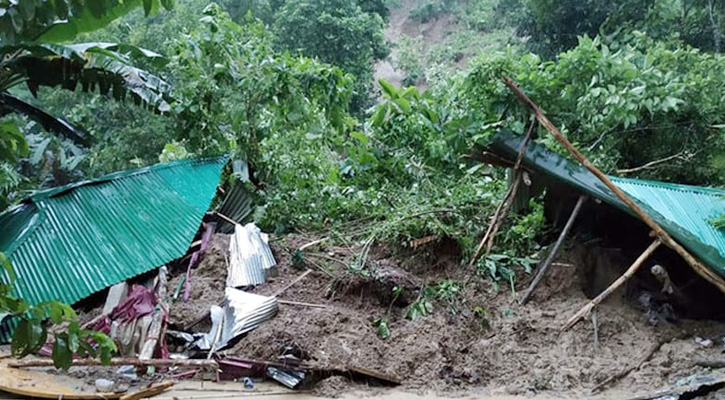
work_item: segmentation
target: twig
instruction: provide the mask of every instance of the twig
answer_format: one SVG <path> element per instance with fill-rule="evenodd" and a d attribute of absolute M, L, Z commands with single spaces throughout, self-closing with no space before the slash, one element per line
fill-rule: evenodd
<path fill-rule="evenodd" d="M 312 270 L 308 270 L 302 274 L 289 284 L 275 293 L 272 297 L 277 297 L 284 292 L 299 282 L 312 272 Z"/>
<path fill-rule="evenodd" d="M 330 278 L 335 279 L 336 277 L 335 275 L 326 269 L 321 265 L 311 259 L 307 258 L 305 262 L 311 264 L 316 268 L 330 277 Z"/>
<path fill-rule="evenodd" d="M 625 377 L 635 370 L 639 370 L 645 362 L 649 361 L 652 357 L 661 347 L 663 345 L 671 340 L 661 340 L 657 343 L 653 345 L 645 352 L 643 356 L 638 363 L 635 364 L 622 370 L 618 373 L 606 379 L 590 390 L 591 394 L 595 393 L 599 391 L 610 384 L 621 379 Z"/>
<path fill-rule="evenodd" d="M 323 242 L 329 239 L 328 237 L 323 237 L 323 238 L 313 241 L 299 247 L 298 250 L 298 251 L 302 251 L 310 247 Z"/>
<path fill-rule="evenodd" d="M 725 360 L 706 360 L 703 359 L 699 360 L 695 360 L 693 363 L 694 365 L 707 368 L 725 368 Z"/>
<path fill-rule="evenodd" d="M 681 256 L 692 268 L 696 273 L 719 289 L 721 292 L 725 293 L 725 280 L 707 267 L 694 257 L 681 245 L 677 242 L 627 195 L 578 151 L 548 119 L 534 102 L 511 80 L 506 77 L 502 77 L 505 83 L 521 101 L 530 107 L 541 124 L 580 162 L 601 181 L 648 226 L 654 231 L 656 236 L 665 244 Z"/>
<path fill-rule="evenodd" d="M 328 306 L 323 304 L 319 304 L 300 302 L 291 301 L 283 300 L 278 299 L 277 302 L 280 304 L 299 306 L 315 308 L 328 308 Z"/>
<path fill-rule="evenodd" d="M 311 256 L 325 259 L 327 260 L 336 262 L 345 267 L 349 266 L 348 265 L 347 263 L 341 260 L 324 254 L 314 253 L 309 253 L 308 256 Z"/>
<path fill-rule="evenodd" d="M 606 135 L 614 131 L 614 128 L 612 128 L 602 133 L 597 140 L 596 140 L 588 147 L 588 151 L 593 151 L 600 142 L 604 139 Z"/>
<path fill-rule="evenodd" d="M 662 241 L 657 237 L 650 245 L 635 261 L 623 275 L 621 276 L 600 294 L 589 302 L 583 307 L 572 317 L 568 321 L 562 330 L 564 331 L 569 329 L 591 312 L 591 310 L 603 301 L 607 297 L 625 283 L 628 279 L 632 277 L 635 273 L 652 253 L 658 248 Z"/>
<path fill-rule="evenodd" d="M 627 169 L 620 169 L 615 172 L 618 174 L 625 174 L 632 173 L 651 168 L 660 164 L 665 163 L 671 160 L 678 158 L 682 158 L 684 152 L 681 152 L 676 154 L 666 157 L 662 159 L 652 161 L 645 164 L 641 166 Z"/>
<path fill-rule="evenodd" d="M 559 249 L 563 243 L 565 238 L 572 226 L 583 205 L 587 198 L 587 195 L 580 195 L 574 208 L 569 218 L 548 256 L 537 271 L 535 276 L 522 298 L 522 304 L 526 304 L 530 299 L 537 286 L 538 286 L 553 262 Z"/>
<path fill-rule="evenodd" d="M 594 335 L 594 345 L 595 351 L 598 350 L 599 342 L 598 325 L 597 312 L 596 308 L 592 310 L 592 320 Z"/>
<path fill-rule="evenodd" d="M 517 194 L 520 186 L 523 179 L 523 173 L 514 169 L 515 179 L 512 189 L 507 199 L 503 210 L 498 218 L 495 222 L 491 231 L 486 247 L 486 254 L 490 253 L 494 245 L 495 237 L 501 226 L 505 220 L 508 215 L 509 211 L 513 204 Z"/>
<path fill-rule="evenodd" d="M 215 214 L 221 218 L 235 226 L 239 225 L 241 224 L 237 222 L 221 213 L 217 211 L 216 210 Z"/>

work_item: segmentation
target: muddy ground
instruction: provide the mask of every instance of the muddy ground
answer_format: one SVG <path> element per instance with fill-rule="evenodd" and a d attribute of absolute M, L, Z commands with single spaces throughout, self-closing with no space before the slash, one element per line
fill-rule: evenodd
<path fill-rule="evenodd" d="M 672 386 L 707 370 L 693 364 L 696 359 L 722 359 L 725 324 L 711 321 L 661 321 L 652 327 L 644 310 L 620 294 L 614 295 L 597 309 L 598 342 L 595 346 L 592 320 L 585 320 L 569 331 L 561 332 L 562 325 L 587 301 L 582 264 L 589 258 L 584 247 L 571 242 L 527 306 L 519 305 L 514 292 L 504 284 L 497 288 L 479 277 L 468 280 L 472 272 L 459 261 L 455 246 L 445 243 L 434 243 L 410 253 L 397 253 L 385 248 L 373 248 L 366 264 L 371 273 L 367 277 L 349 270 L 354 254 L 348 247 L 315 246 L 303 252 L 304 264 L 314 272 L 278 296 L 282 300 L 319 304 L 325 308 L 280 304 L 278 315 L 244 337 L 224 354 L 247 358 L 274 360 L 284 354 L 296 354 L 317 367 L 344 370 L 350 367 L 361 367 L 400 378 L 404 391 L 446 394 L 540 395 L 576 398 L 598 394 L 606 398 L 624 393 L 645 393 Z M 183 325 L 190 323 L 212 304 L 221 300 L 226 272 L 225 258 L 227 238 L 217 234 L 208 253 L 192 275 L 192 302 L 176 302 L 172 308 L 171 322 Z M 292 265 L 291 255 L 299 246 L 316 238 L 290 237 L 274 243 L 272 247 L 279 265 L 279 275 L 251 291 L 266 295 L 277 293 L 305 271 Z M 451 303 L 431 296 L 432 314 L 412 320 L 404 318 L 410 303 L 417 300 L 422 287 L 430 287 L 444 280 L 469 283 Z M 315 384 L 317 394 L 333 397 L 366 387 L 341 376 L 333 376 Z M 381 340 L 372 322 L 384 316 L 389 320 L 390 337 Z M 394 286 L 404 287 L 403 293 L 392 303 Z M 709 348 L 695 342 L 695 337 L 712 340 Z M 515 285 L 520 290 L 528 285 L 526 275 Z M 208 325 L 198 324 L 196 331 L 208 330 Z M 622 269 L 627 265 L 612 265 L 613 270 Z M 592 392 L 609 378 L 614 380 Z M 630 373 L 620 376 L 628 368 L 634 368 Z"/>

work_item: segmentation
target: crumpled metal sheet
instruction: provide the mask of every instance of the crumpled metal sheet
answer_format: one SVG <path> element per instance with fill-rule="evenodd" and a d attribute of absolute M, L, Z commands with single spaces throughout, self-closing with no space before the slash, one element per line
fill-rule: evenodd
<path fill-rule="evenodd" d="M 225 300 L 223 308 L 215 305 L 211 307 L 211 314 L 212 326 L 209 332 L 194 343 L 195 347 L 201 350 L 217 350 L 225 348 L 231 340 L 240 335 L 256 328 L 261 324 L 275 316 L 278 310 L 277 298 L 249 293 L 229 287 L 225 290 Z"/>
<path fill-rule="evenodd" d="M 231 238 L 229 247 L 230 257 L 226 285 L 229 287 L 240 287 L 260 285 L 265 282 L 266 278 L 276 266 L 276 261 L 275 261 L 268 243 L 268 236 L 262 232 L 253 222 L 243 226 L 237 225 Z"/>
<path fill-rule="evenodd" d="M 307 374 L 303 371 L 298 371 L 281 368 L 272 366 L 268 366 L 266 369 L 267 376 L 275 380 L 285 386 L 291 389 L 295 389 L 298 388 L 305 378 Z"/>

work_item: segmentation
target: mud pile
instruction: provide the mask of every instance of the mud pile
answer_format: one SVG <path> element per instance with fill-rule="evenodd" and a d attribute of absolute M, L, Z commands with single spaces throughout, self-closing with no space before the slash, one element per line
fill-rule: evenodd
<path fill-rule="evenodd" d="M 289 237 L 271 245 L 278 265 L 278 275 L 250 291 L 264 295 L 280 294 L 279 314 L 244 336 L 223 355 L 271 361 L 290 353 L 321 369 L 343 371 L 360 367 L 399 378 L 404 390 L 452 394 L 537 395 L 573 397 L 590 396 L 592 388 L 605 397 L 619 393 L 647 393 L 704 371 L 692 363 L 696 359 L 717 359 L 721 353 L 725 323 L 705 321 L 650 324 L 645 313 L 618 293 L 597 308 L 597 344 L 592 321 L 586 319 L 567 332 L 560 331 L 569 317 L 588 301 L 586 294 L 596 283 L 581 265 L 590 261 L 580 245 L 571 245 L 561 256 L 528 304 L 522 307 L 505 281 L 497 288 L 462 265 L 455 249 L 444 243 L 411 254 L 397 254 L 385 248 L 375 248 L 370 254 L 365 274 L 344 266 L 353 264 L 352 252 L 321 246 L 304 252 L 305 267 L 293 266 L 291 253 L 310 238 Z M 228 236 L 216 234 L 205 257 L 192 273 L 191 302 L 177 301 L 171 308 L 171 320 L 177 324 L 189 324 L 224 297 Z M 333 397 L 371 384 L 343 376 L 320 376 L 314 393 Z M 454 300 L 445 300 L 429 290 L 444 281 L 461 283 L 461 289 Z M 410 305 L 424 298 L 432 303 L 432 314 L 412 319 L 405 318 Z M 387 318 L 391 336 L 382 340 L 373 322 Z M 517 276 L 516 289 L 527 287 L 528 275 Z M 695 336 L 713 340 L 709 348 L 695 342 Z M 599 257 L 599 263 L 617 264 L 618 257 Z M 626 265 L 598 266 L 602 269 L 622 270 Z M 288 288 L 308 268 L 312 270 L 305 278 Z M 175 287 L 181 277 L 176 276 L 169 287 Z"/>

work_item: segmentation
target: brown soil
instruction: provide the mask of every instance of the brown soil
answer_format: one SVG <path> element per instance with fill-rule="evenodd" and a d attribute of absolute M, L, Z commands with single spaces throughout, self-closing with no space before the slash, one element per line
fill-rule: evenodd
<path fill-rule="evenodd" d="M 334 370 L 347 370 L 354 366 L 401 378 L 403 390 L 454 395 L 481 393 L 497 395 L 538 395 L 575 398 L 591 395 L 590 390 L 609 378 L 632 366 L 642 366 L 597 392 L 606 398 L 618 394 L 648 392 L 671 386 L 694 374 L 707 371 L 692 365 L 694 359 L 716 359 L 721 356 L 724 323 L 707 321 L 660 322 L 655 326 L 650 325 L 644 312 L 620 294 L 615 294 L 597 309 L 599 344 L 595 347 L 592 321 L 586 319 L 567 332 L 559 332 L 569 317 L 587 301 L 584 288 L 598 284 L 584 266 L 595 258 L 600 279 L 612 279 L 626 266 L 627 258 L 606 256 L 594 257 L 579 245 L 571 246 L 552 268 L 529 304 L 521 306 L 505 283 L 497 290 L 480 277 L 473 277 L 453 304 L 431 297 L 433 314 L 412 321 L 405 318 L 409 304 L 417 300 L 422 287 L 430 287 L 444 280 L 465 283 L 471 272 L 459 261 L 457 248 L 449 243 L 438 243 L 408 254 L 397 254 L 385 248 L 372 249 L 366 265 L 370 273 L 366 276 L 350 272 L 344 265 L 352 265 L 353 251 L 346 247 L 316 246 L 305 251 L 304 259 L 313 272 L 278 296 L 283 300 L 320 304 L 326 308 L 281 304 L 277 316 L 245 336 L 224 354 L 247 358 L 274 360 L 284 354 L 294 353 L 317 367 Z M 223 298 L 228 237 L 216 235 L 200 266 L 192 273 L 192 302 L 177 301 L 172 307 L 172 324 L 188 324 Z M 252 291 L 273 296 L 305 272 L 292 266 L 291 251 L 315 238 L 291 236 L 272 244 L 280 273 Z M 361 388 L 347 378 L 332 376 L 317 383 L 315 394 L 333 397 Z M 391 336 L 383 341 L 372 322 L 387 315 Z M 695 336 L 712 339 L 714 345 L 706 348 L 693 341 Z M 516 290 L 524 290 L 529 279 L 522 275 Z M 487 310 L 486 320 L 473 311 L 477 306 Z M 403 287 L 403 295 L 393 301 L 393 289 Z"/>
<path fill-rule="evenodd" d="M 243 357 L 273 360 L 291 349 L 317 367 L 342 370 L 352 367 L 360 367 L 401 378 L 405 390 L 466 394 L 473 390 L 502 395 L 552 395 L 576 398 L 585 395 L 603 381 L 640 362 L 643 366 L 604 388 L 604 393 L 649 392 L 704 370 L 692 366 L 693 358 L 718 358 L 721 348 L 719 337 L 725 325 L 717 322 L 685 321 L 675 324 L 663 322 L 651 327 L 644 313 L 619 296 L 614 296 L 598 308 L 599 344 L 595 348 L 592 323 L 588 320 L 563 333 L 559 331 L 569 317 L 587 301 L 582 288 L 585 277 L 578 265 L 584 262 L 584 254 L 575 247 L 552 270 L 528 305 L 520 306 L 505 284 L 498 291 L 479 278 L 472 279 L 458 303 L 453 305 L 433 299 L 434 313 L 412 321 L 405 318 L 407 307 L 401 306 L 415 300 L 417 293 L 403 302 L 394 304 L 389 315 L 391 336 L 384 340 L 378 337 L 372 322 L 386 315 L 392 297 L 384 295 L 391 287 L 391 281 L 374 276 L 396 276 L 399 283 L 407 282 L 409 290 L 449 279 L 463 283 L 469 274 L 452 252 L 438 246 L 427 252 L 433 256 L 391 254 L 385 249 L 376 249 L 370 257 L 371 277 L 359 277 L 337 266 L 335 279 L 316 269 L 306 278 L 283 293 L 280 299 L 326 305 L 323 309 L 281 304 L 278 315 L 244 337 L 227 354 Z M 259 294 L 271 294 L 286 286 L 303 272 L 290 266 L 288 252 L 274 245 L 275 255 L 280 262 L 279 276 L 256 289 Z M 327 378 L 318 394 L 335 396 L 349 389 L 344 380 Z M 709 348 L 701 347 L 692 338 L 696 335 L 712 339 L 716 344 Z M 478 306 L 487 309 L 490 328 L 472 310 Z M 323 248 L 312 252 L 332 254 L 346 262 L 352 261 L 333 249 Z M 304 240 L 289 238 L 279 244 L 296 249 Z M 641 362 L 652 348 L 657 348 L 648 360 Z M 517 287 L 522 290 L 528 282 L 521 282 Z M 611 266 L 618 270 L 626 266 Z"/>
<path fill-rule="evenodd" d="M 183 302 L 184 289 L 183 285 L 178 298 L 171 307 L 170 314 L 170 320 L 173 325 L 179 328 L 185 327 L 197 321 L 199 317 L 207 313 L 212 305 L 219 305 L 223 300 L 226 283 L 227 267 L 228 263 L 229 235 L 217 234 L 212 237 L 207 250 L 196 268 L 192 269 L 190 282 L 191 288 L 190 298 L 188 302 Z M 185 269 L 177 274 L 170 282 L 168 286 L 172 292 L 178 287 L 179 283 L 184 277 Z"/>

